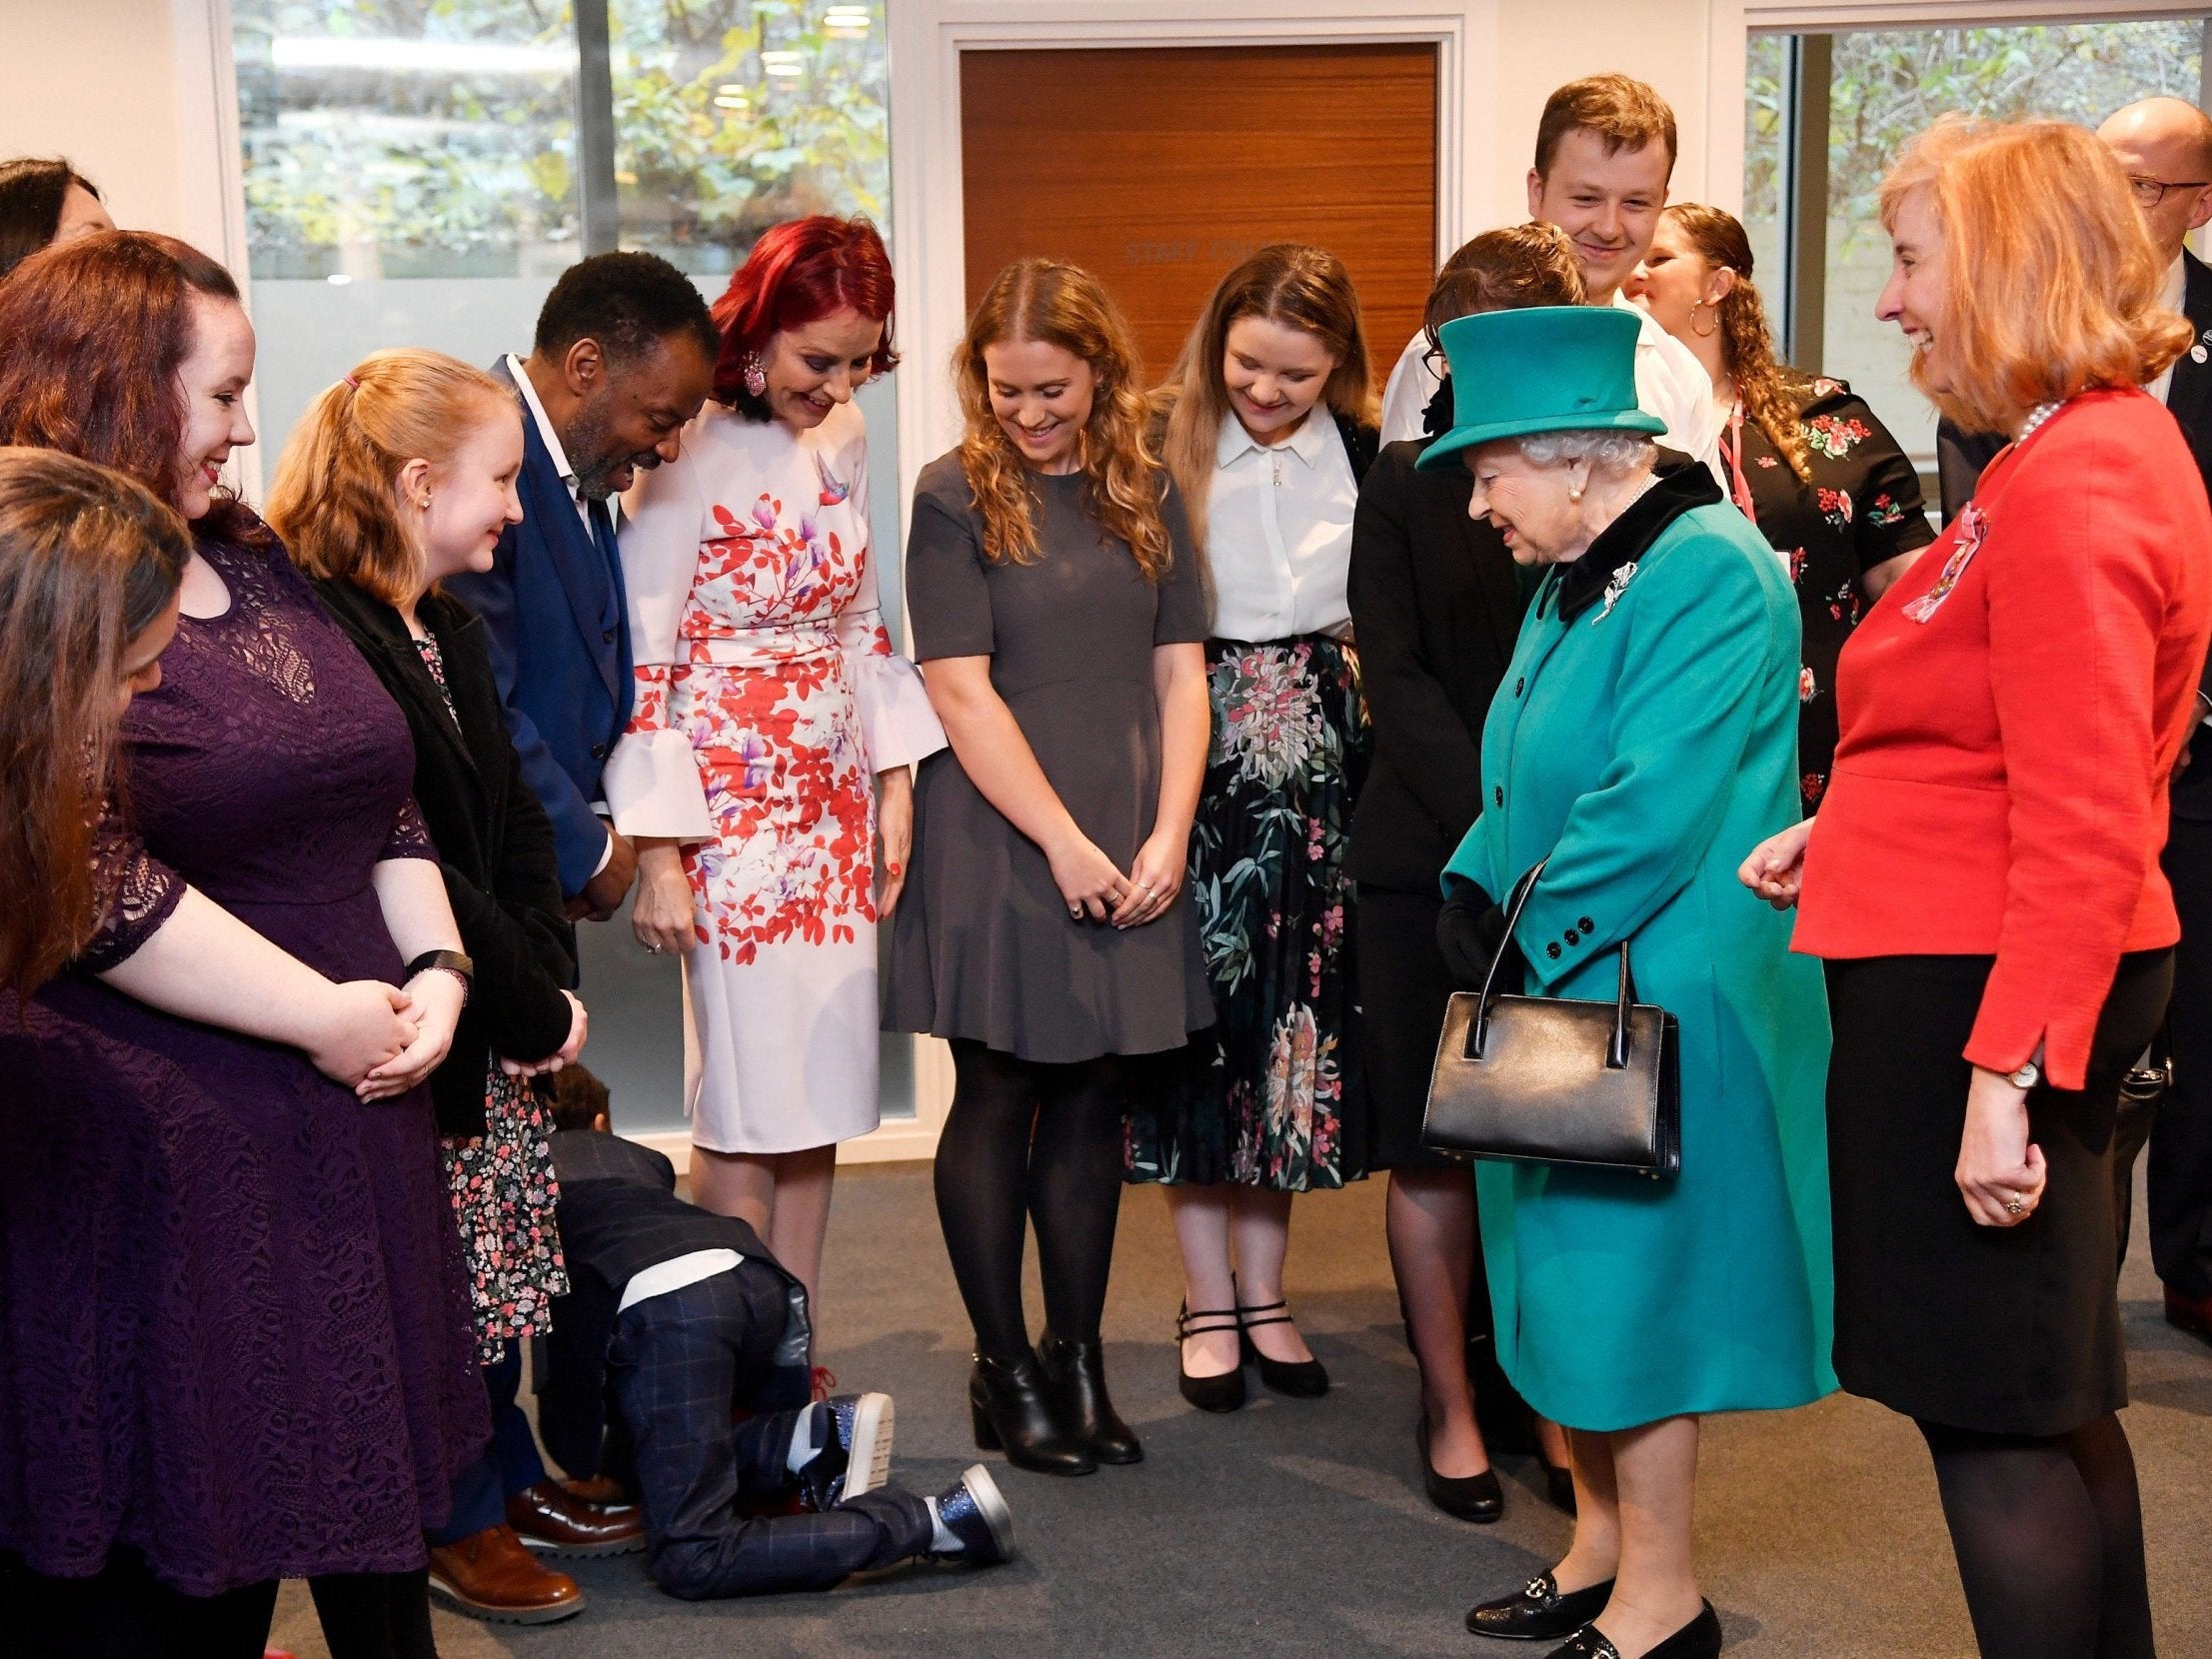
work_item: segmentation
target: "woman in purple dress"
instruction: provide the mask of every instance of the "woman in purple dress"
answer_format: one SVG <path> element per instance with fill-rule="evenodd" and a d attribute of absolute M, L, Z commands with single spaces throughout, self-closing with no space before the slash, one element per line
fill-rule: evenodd
<path fill-rule="evenodd" d="M 119 785 L 132 819 L 103 835 L 99 866 L 112 894 L 99 936 L 0 1021 L 0 1475 L 1 1628 L 61 1627 L 75 1652 L 257 1654 L 273 1579 L 311 1578 L 336 1657 L 430 1654 L 422 1530 L 444 1518 L 452 1476 L 487 1433 L 467 1296 L 424 1080 L 445 1054 L 468 986 L 441 874 L 408 793 L 414 760 L 405 721 L 257 518 L 217 489 L 220 466 L 254 435 L 242 412 L 254 341 L 231 278 L 214 262 L 169 238 L 108 232 L 33 256 L 0 287 L 0 442 L 67 450 L 131 476 L 193 524 L 176 638 L 123 724 Z"/>

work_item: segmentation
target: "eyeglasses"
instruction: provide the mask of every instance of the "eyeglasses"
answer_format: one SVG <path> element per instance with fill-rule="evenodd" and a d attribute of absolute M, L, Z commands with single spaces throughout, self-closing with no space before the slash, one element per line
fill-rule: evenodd
<path fill-rule="evenodd" d="M 2133 195 L 2139 206 L 2147 209 L 2156 208 L 2168 192 L 2175 190 L 2192 190 L 2206 188 L 2212 181 L 2162 181 L 2148 176 L 2128 175 L 2128 182 Z"/>

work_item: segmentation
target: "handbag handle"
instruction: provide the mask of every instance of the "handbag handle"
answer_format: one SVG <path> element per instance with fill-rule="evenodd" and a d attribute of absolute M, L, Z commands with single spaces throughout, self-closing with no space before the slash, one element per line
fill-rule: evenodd
<path fill-rule="evenodd" d="M 1470 1057 L 1481 1058 L 1500 967 L 1508 956 L 1518 951 L 1513 934 L 1534 886 L 1549 858 L 1538 861 L 1516 882 L 1507 899 L 1505 914 L 1505 937 L 1486 972 L 1475 1017 L 1469 1028 Z M 1628 1059 L 1629 1014 L 1634 995 L 1627 943 L 1624 939 L 1618 948 L 1619 967 L 1615 1014 L 1605 1062 L 1608 1069 L 1624 1069 Z"/>

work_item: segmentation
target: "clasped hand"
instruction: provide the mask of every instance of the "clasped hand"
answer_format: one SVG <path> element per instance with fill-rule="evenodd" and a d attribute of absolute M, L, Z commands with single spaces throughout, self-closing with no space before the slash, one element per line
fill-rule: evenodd
<path fill-rule="evenodd" d="M 459 979 L 442 969 L 417 974 L 404 988 L 373 979 L 330 984 L 316 1016 L 312 1038 L 305 1047 L 309 1058 L 321 1073 L 350 1087 L 365 1102 L 392 1097 L 420 1085 L 446 1057 L 466 996 Z"/>
<path fill-rule="evenodd" d="M 1073 919 L 1110 920 L 1117 929 L 1143 925 L 1163 913 L 1178 893 L 1184 875 L 1186 837 L 1156 831 L 1141 844 L 1126 875 L 1094 843 L 1078 832 L 1048 851 L 1053 876 Z"/>

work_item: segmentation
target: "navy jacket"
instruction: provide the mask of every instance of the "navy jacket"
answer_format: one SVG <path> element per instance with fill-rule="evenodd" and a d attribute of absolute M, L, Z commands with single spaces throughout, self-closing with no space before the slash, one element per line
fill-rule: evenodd
<path fill-rule="evenodd" d="M 485 639 L 524 777 L 553 822 L 562 892 L 573 897 L 587 884 L 605 852 L 608 832 L 590 807 L 600 797 L 603 766 L 629 720 L 632 697 L 632 656 L 621 568 L 595 545 L 518 389 L 517 402 L 523 413 L 526 455 L 519 486 L 525 521 L 502 534 L 490 573 L 464 573 L 444 585 L 483 619 Z M 513 385 L 504 358 L 491 367 L 492 375 Z"/>

